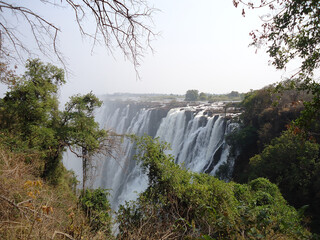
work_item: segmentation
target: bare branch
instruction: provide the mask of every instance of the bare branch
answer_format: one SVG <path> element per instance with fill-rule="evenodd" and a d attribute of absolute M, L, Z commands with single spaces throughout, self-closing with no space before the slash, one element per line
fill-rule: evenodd
<path fill-rule="evenodd" d="M 63 235 L 63 236 L 68 238 L 69 239 L 74 240 L 74 238 L 68 234 L 62 232 L 56 231 L 55 231 L 51 239 L 54 239 L 56 235 L 59 235 L 57 234 L 62 235 Z"/>
<path fill-rule="evenodd" d="M 98 44 L 103 44 L 112 53 L 115 48 L 120 48 L 125 57 L 132 62 L 136 70 L 140 63 L 140 60 L 148 49 L 152 49 L 150 44 L 156 35 L 148 24 L 153 22 L 151 18 L 156 9 L 149 7 L 146 0 L 128 0 L 124 1 L 112 0 L 67 0 L 58 2 L 53 0 L 39 0 L 43 4 L 47 4 L 59 7 L 70 7 L 73 11 L 75 20 L 80 32 L 84 37 L 88 37 L 93 40 L 93 48 Z M 21 1 L 16 1 L 16 3 L 9 3 L 6 1 L 0 1 L 0 8 L 3 14 L 0 17 L 0 31 L 2 36 L 0 53 L 2 53 L 2 58 L 7 58 L 18 59 L 22 62 L 25 61 L 25 54 L 28 59 L 31 55 L 35 55 L 30 46 L 25 43 L 21 34 L 16 26 L 22 21 L 26 23 L 30 30 L 35 44 L 40 53 L 48 57 L 55 56 L 60 63 L 66 68 L 65 61 L 57 45 L 57 41 L 59 37 L 60 29 L 55 23 L 49 21 L 39 13 L 29 8 L 25 7 Z M 86 29 L 87 19 L 94 19 L 96 26 L 94 31 Z M 17 18 L 15 27 L 12 22 L 7 21 L 6 17 L 10 13 Z"/>

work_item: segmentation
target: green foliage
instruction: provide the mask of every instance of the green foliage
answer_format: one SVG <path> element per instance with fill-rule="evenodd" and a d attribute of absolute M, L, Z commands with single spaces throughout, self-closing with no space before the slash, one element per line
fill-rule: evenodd
<path fill-rule="evenodd" d="M 65 105 L 65 110 L 62 114 L 63 123 L 62 123 L 64 134 L 63 138 L 67 141 L 69 145 L 79 148 L 88 152 L 92 152 L 99 148 L 100 138 L 106 135 L 106 133 L 104 130 L 100 130 L 97 122 L 95 122 L 94 115 L 94 111 L 102 105 L 102 101 L 100 101 L 94 94 L 90 93 L 82 96 L 80 95 L 72 96 L 69 102 Z"/>
<path fill-rule="evenodd" d="M 232 91 L 228 94 L 226 95 L 229 96 L 231 98 L 239 98 L 240 96 L 239 92 L 235 91 Z"/>
<path fill-rule="evenodd" d="M 243 99 L 244 95 L 243 93 L 240 93 L 236 91 L 233 91 L 227 94 L 212 94 L 201 92 L 200 94 L 198 90 L 188 90 L 185 95 L 185 101 L 198 101 L 196 100 L 213 102 L 224 101 L 239 101 Z"/>
<path fill-rule="evenodd" d="M 256 145 L 258 139 L 258 135 L 257 131 L 254 127 L 249 125 L 249 126 L 242 128 L 240 128 L 235 130 L 230 134 L 226 136 L 226 140 L 229 145 L 233 147 L 232 148 L 230 152 L 233 156 L 236 156 L 238 151 L 245 152 L 251 151 L 255 148 L 251 147 Z"/>
<path fill-rule="evenodd" d="M 175 164 L 172 157 L 163 154 L 168 146 L 157 139 L 153 140 L 149 137 L 142 137 L 138 142 L 138 157 L 149 179 L 149 186 L 146 191 L 142 193 L 137 201 L 120 207 L 118 216 L 119 226 L 119 231 L 118 239 L 159 239 L 169 235 L 173 238 L 182 239 L 199 239 L 201 235 L 205 239 L 252 239 L 276 237 L 286 239 L 307 239 L 310 234 L 300 226 L 299 214 L 293 208 L 288 206 L 276 186 L 265 179 L 258 179 L 251 182 L 247 185 L 243 185 L 232 183 L 226 183 L 206 174 L 192 173 Z"/>
<path fill-rule="evenodd" d="M 240 216 L 241 222 L 240 226 L 245 224 L 246 228 L 246 233 L 249 239 L 272 239 L 273 234 L 277 235 L 277 233 L 286 233 L 283 235 L 279 235 L 284 239 L 301 239 L 308 238 L 305 234 L 300 225 L 300 221 L 298 214 L 294 208 L 287 205 L 278 188 L 275 184 L 270 183 L 269 180 L 262 178 L 258 178 L 248 183 L 248 185 L 244 185 L 236 184 L 234 188 L 235 195 L 239 202 L 238 209 Z M 296 226 L 291 228 L 290 226 Z"/>
<path fill-rule="evenodd" d="M 303 103 L 305 108 L 295 122 L 297 126 L 309 132 L 310 135 L 314 137 L 319 141 L 320 139 L 319 135 L 320 129 L 320 125 L 319 121 L 320 117 L 320 84 L 314 81 L 310 81 L 310 82 L 301 85 L 300 90 L 310 92 L 312 95 L 312 99 Z"/>
<path fill-rule="evenodd" d="M 272 102 L 270 91 L 266 90 L 268 89 L 263 89 L 261 90 L 253 91 L 246 94 L 242 102 L 241 103 L 242 106 L 245 110 L 243 114 L 242 113 L 242 118 L 244 122 L 245 125 L 249 125 L 249 124 L 256 128 L 258 127 L 259 121 L 259 116 L 262 111 L 270 106 L 271 106 Z"/>
<path fill-rule="evenodd" d="M 239 117 L 242 119 L 242 128 L 227 136 L 227 141 L 231 146 L 231 154 L 237 156 L 234 169 L 233 179 L 239 182 L 246 183 L 249 179 L 253 179 L 257 177 L 265 177 L 278 185 L 284 197 L 291 204 L 297 208 L 307 205 L 309 206 L 305 212 L 307 216 L 311 217 L 311 223 L 307 226 L 311 226 L 313 231 L 318 231 L 320 225 L 319 224 L 319 190 L 315 183 L 320 181 L 317 176 L 319 175 L 319 146 L 313 141 L 318 140 L 317 133 L 319 130 L 317 118 L 314 114 L 319 109 L 309 101 L 315 99 L 318 93 L 313 92 L 309 93 L 300 86 L 298 91 L 295 87 L 300 85 L 295 81 L 285 81 L 274 88 L 272 87 L 248 93 L 241 104 L 244 110 L 243 114 Z M 304 131 L 299 127 L 312 125 L 313 133 Z M 298 125 L 291 125 L 294 119 Z M 268 195 L 261 199 L 268 200 Z M 280 93 L 276 92 L 280 89 Z"/>
<path fill-rule="evenodd" d="M 64 83 L 64 75 L 62 70 L 50 64 L 45 65 L 37 59 L 28 61 L 26 65 L 27 71 L 19 80 L 16 84 L 12 86 L 10 90 L 0 102 L 1 112 L 1 128 L 6 130 L 13 134 L 18 134 L 22 140 L 27 142 L 30 148 L 48 149 L 53 143 L 56 140 L 55 137 L 53 128 L 56 122 L 55 118 L 58 111 L 58 103 L 57 96 L 58 86 Z"/>
<path fill-rule="evenodd" d="M 19 151 L 28 151 L 31 149 L 40 151 L 45 162 L 44 173 L 49 167 L 52 172 L 52 179 L 58 179 L 61 175 L 57 169 L 60 168 L 59 161 L 61 157 L 56 150 L 59 146 L 59 137 L 57 133 L 57 129 L 59 124 L 59 115 L 57 95 L 59 86 L 65 83 L 63 70 L 56 67 L 50 64 L 44 64 L 38 59 L 27 61 L 25 74 L 21 77 L 10 87 L 10 91 L 7 92 L 4 98 L 0 100 L 0 116 L 1 132 L 10 142 L 15 141 L 15 149 Z"/>
<path fill-rule="evenodd" d="M 111 238 L 111 227 L 110 205 L 107 198 L 109 193 L 104 190 L 89 190 L 83 193 L 79 201 L 86 214 L 86 219 L 78 208 L 70 205 L 75 203 L 76 198 L 74 194 L 77 181 L 74 174 L 65 169 L 61 160 L 63 151 L 68 147 L 75 149 L 86 149 L 78 154 L 84 153 L 93 154 L 103 145 L 107 132 L 98 129 L 98 125 L 94 120 L 93 113 L 95 109 L 101 106 L 101 101 L 91 93 L 82 96 L 78 95 L 71 98 L 64 111 L 59 111 L 57 96 L 59 86 L 65 82 L 63 70 L 49 64 L 45 64 L 36 59 L 28 61 L 26 65 L 27 71 L 22 77 L 11 78 L 4 82 L 9 83 L 10 87 L 4 98 L 0 100 L 0 145 L 1 155 L 0 168 L 7 166 L 6 170 L 2 169 L 1 172 L 8 172 L 2 178 L 0 186 L 1 195 L 14 199 L 10 207 L 2 209 L 7 214 L 2 217 L 8 220 L 13 210 L 23 213 L 12 216 L 9 227 L 1 232 L 11 239 L 21 238 L 26 239 L 55 238 L 58 230 L 67 231 L 68 235 L 60 231 L 60 235 L 71 236 L 77 239 L 100 239 Z M 36 182 L 42 186 L 41 180 L 29 181 L 35 177 L 43 177 L 50 186 L 46 186 L 46 190 L 41 193 L 36 191 L 24 193 L 23 182 L 31 183 Z M 11 73 L 7 73 L 1 76 L 11 77 Z M 19 201 L 19 205 L 15 205 L 14 201 Z M 19 228 L 15 223 L 20 221 Z M 54 215 L 45 217 L 50 213 Z M 9 189 L 12 193 L 8 194 Z"/>
<path fill-rule="evenodd" d="M 251 179 L 259 176 L 266 177 L 278 185 L 288 200 L 296 205 L 301 206 L 307 204 L 302 201 L 302 199 L 306 198 L 307 193 L 315 178 L 318 174 L 320 169 L 320 164 L 318 160 L 319 145 L 310 141 L 306 141 L 303 137 L 286 130 L 280 137 L 276 138 L 265 148 L 261 154 L 257 155 L 250 159 L 250 164 L 252 168 L 252 174 Z"/>
<path fill-rule="evenodd" d="M 78 155 L 82 157 L 83 183 L 83 189 L 85 189 L 86 181 L 88 177 L 87 172 L 88 165 L 90 165 L 90 155 L 93 155 L 96 151 L 100 150 L 102 151 L 103 141 L 108 137 L 107 131 L 99 128 L 99 124 L 95 122 L 94 115 L 94 111 L 102 105 L 102 101 L 101 101 L 91 92 L 87 94 L 82 96 L 78 95 L 71 97 L 69 102 L 66 104 L 64 113 L 62 111 L 62 117 L 63 121 L 61 125 L 62 140 L 72 148 L 81 154 Z"/>
<path fill-rule="evenodd" d="M 44 166 L 42 176 L 47 180 L 53 184 L 57 184 L 62 175 L 61 173 L 63 167 L 61 161 L 63 151 L 68 147 L 81 152 L 76 154 L 87 161 L 89 155 L 102 148 L 102 142 L 107 138 L 107 132 L 99 129 L 98 123 L 95 122 L 93 113 L 96 108 L 100 107 L 102 103 L 94 94 L 90 93 L 82 96 L 78 95 L 71 97 L 70 103 L 67 103 L 64 111 L 59 111 L 57 94 L 60 86 L 65 83 L 63 70 L 56 67 L 50 64 L 44 64 L 38 59 L 27 61 L 25 74 L 14 82 L 10 79 L 11 84 L 10 88 L 3 99 L 0 99 L 0 126 L 1 128 L 0 141 L 9 146 L 11 150 L 20 151 L 38 151 L 44 161 Z"/>
<path fill-rule="evenodd" d="M 203 237 L 202 235 L 200 239 L 205 240 L 214 240 L 216 239 L 209 237 L 211 236 L 205 235 L 203 235 Z"/>
<path fill-rule="evenodd" d="M 232 175 L 234 179 L 238 182 L 242 183 L 246 183 L 248 178 L 248 156 L 255 156 L 257 149 L 257 143 L 259 138 L 257 129 L 252 126 L 253 125 L 249 125 L 244 127 L 236 129 L 226 136 L 226 141 L 231 147 L 229 152 L 230 156 L 236 159 L 235 164 Z M 223 169 L 223 165 L 222 168 L 219 172 L 219 177 Z"/>
<path fill-rule="evenodd" d="M 197 101 L 199 98 L 199 91 L 197 90 L 187 90 L 186 94 L 185 95 L 185 101 Z"/>
<path fill-rule="evenodd" d="M 316 0 L 308 0 L 306 1 L 278 1 L 282 10 L 269 22 L 263 25 L 264 31 L 260 37 L 254 36 L 254 43 L 257 43 L 261 39 L 266 39 L 268 46 L 268 53 L 273 59 L 273 64 L 279 69 L 283 69 L 292 60 L 297 58 L 302 59 L 300 69 L 301 72 L 309 75 L 313 73 L 315 69 L 319 67 L 320 55 L 320 49 L 319 44 L 320 40 L 319 29 L 318 27 L 320 22 L 319 15 L 320 2 Z"/>
<path fill-rule="evenodd" d="M 235 181 L 242 182 L 246 182 L 248 178 L 249 159 L 263 150 L 266 145 L 270 144 L 271 140 L 276 137 L 279 137 L 282 131 L 286 130 L 288 124 L 298 118 L 303 108 L 302 101 L 309 99 L 311 97 L 304 92 L 300 92 L 294 89 L 284 90 L 280 93 L 275 93 L 275 89 L 273 86 L 259 90 L 250 92 L 246 94 L 244 99 L 240 104 L 240 105 L 244 111 L 240 116 L 241 122 L 241 128 L 235 132 L 230 134 L 227 138 L 228 143 L 230 144 L 233 155 L 238 155 L 235 164 L 234 172 L 233 176 Z M 283 86 L 289 86 L 294 83 L 291 81 L 283 82 Z"/>
<path fill-rule="evenodd" d="M 107 237 L 111 235 L 111 208 L 108 199 L 109 194 L 108 190 L 98 188 L 93 190 L 85 190 L 83 194 L 79 197 L 79 202 L 88 219 L 92 231 L 97 232 L 99 231 L 104 233 Z"/>
<path fill-rule="evenodd" d="M 289 63 L 293 61 L 298 65 L 296 72 L 292 75 L 290 79 L 297 83 L 294 87 L 298 90 L 311 92 L 313 95 L 313 99 L 304 102 L 305 108 L 302 114 L 296 122 L 297 125 L 307 131 L 311 131 L 313 135 L 317 136 L 317 132 L 319 132 L 320 104 L 320 88 L 318 72 L 317 70 L 320 65 L 320 32 L 319 27 L 320 21 L 319 17 L 320 13 L 319 9 L 320 5 L 319 1 L 315 0 L 297 1 L 277 0 L 279 1 L 261 0 L 259 5 L 250 1 L 246 4 L 250 9 L 259 8 L 267 6 L 272 10 L 277 9 L 271 13 L 275 15 L 268 21 L 263 22 L 261 31 L 253 31 L 251 34 L 253 41 L 252 45 L 260 46 L 264 42 L 267 46 L 267 52 L 272 59 L 272 64 L 278 69 L 286 69 Z M 237 7 L 239 3 L 244 1 L 234 0 L 234 5 Z"/>
<path fill-rule="evenodd" d="M 224 94 L 207 94 L 207 100 L 210 102 L 227 101 L 240 101 L 244 98 L 245 94 L 243 93 L 239 93 L 235 91 L 230 92 L 232 93 Z"/>
<path fill-rule="evenodd" d="M 317 224 L 320 213 L 317 206 L 319 206 L 320 202 L 318 196 L 320 192 L 319 187 L 316 187 L 315 183 L 320 181 L 320 177 L 319 144 L 307 140 L 298 132 L 298 129 L 290 129 L 282 134 L 280 137 L 276 138 L 265 148 L 261 154 L 257 155 L 250 159 L 251 173 L 251 178 L 261 177 L 265 177 L 278 185 L 282 193 L 289 203 L 298 208 L 308 204 L 310 207 L 307 211 L 308 215 L 312 216 L 314 220 L 313 224 Z M 319 225 L 315 228 L 319 230 Z"/>
<path fill-rule="evenodd" d="M 202 101 L 208 100 L 207 99 L 207 95 L 203 92 L 202 91 L 199 95 L 199 100 Z"/>

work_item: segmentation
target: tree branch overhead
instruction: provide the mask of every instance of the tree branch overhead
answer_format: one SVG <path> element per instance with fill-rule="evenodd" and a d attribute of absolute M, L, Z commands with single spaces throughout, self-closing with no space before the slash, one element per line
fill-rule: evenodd
<path fill-rule="evenodd" d="M 124 1 L 112 0 L 67 0 L 63 1 L 45 0 L 38 0 L 38 4 L 49 5 L 60 8 L 71 8 L 73 12 L 75 21 L 81 35 L 89 38 L 93 40 L 93 48 L 98 44 L 104 45 L 112 54 L 116 48 L 120 48 L 125 57 L 133 63 L 135 70 L 139 66 L 141 59 L 148 49 L 152 50 L 150 43 L 156 36 L 152 28 L 152 17 L 156 9 L 149 6 L 145 0 L 128 0 Z M 29 28 L 32 37 L 38 51 L 45 56 L 56 59 L 65 66 L 65 60 L 59 50 L 58 41 L 61 31 L 55 22 L 50 21 L 40 13 L 28 6 L 21 1 L 0 1 L 0 24 L 1 42 L 0 53 L 2 58 L 19 62 L 24 62 L 26 58 L 29 58 L 35 55 L 33 49 L 24 40 L 17 26 L 22 22 Z M 94 30 L 85 28 L 88 20 L 95 22 Z M 9 14 L 12 18 L 8 19 Z"/>

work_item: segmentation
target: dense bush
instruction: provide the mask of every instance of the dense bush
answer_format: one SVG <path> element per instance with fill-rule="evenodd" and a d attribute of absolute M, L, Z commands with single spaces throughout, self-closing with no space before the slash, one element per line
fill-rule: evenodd
<path fill-rule="evenodd" d="M 83 194 L 79 197 L 79 202 L 88 219 L 90 227 L 91 227 L 92 231 L 97 232 L 102 232 L 107 236 L 111 236 L 111 208 L 108 199 L 109 194 L 107 190 L 98 188 L 93 190 L 89 189 L 85 190 Z"/>
<path fill-rule="evenodd" d="M 233 179 L 238 182 L 244 183 L 248 181 L 249 159 L 263 150 L 271 141 L 273 139 L 280 136 L 282 131 L 286 130 L 288 124 L 297 119 L 303 108 L 302 101 L 311 97 L 303 91 L 291 90 L 287 90 L 280 93 L 275 93 L 274 87 L 270 86 L 270 87 L 250 92 L 245 95 L 244 99 L 240 104 L 244 112 L 240 116 L 240 122 L 241 128 L 237 129 L 227 137 L 227 141 L 232 148 L 233 154 L 237 157 L 235 163 Z M 289 82 L 282 83 L 286 85 L 290 84 L 290 80 Z"/>
<path fill-rule="evenodd" d="M 276 238 L 283 239 L 306 239 L 311 235 L 301 227 L 299 216 L 295 209 L 287 205 L 276 186 L 265 179 L 257 179 L 246 185 L 231 183 L 226 183 L 206 174 L 191 173 L 175 164 L 172 157 L 164 154 L 166 145 L 148 137 L 144 137 L 138 142 L 139 152 L 138 158 L 149 177 L 149 188 L 141 194 L 138 200 L 120 207 L 118 216 L 119 226 L 119 232 L 118 239 L 163 239 L 167 237 L 181 239 L 199 239 L 202 235 L 204 239 L 272 239 Z"/>
<path fill-rule="evenodd" d="M 298 208 L 300 208 L 305 205 L 308 205 L 307 213 L 312 216 L 313 223 L 315 231 L 319 231 L 319 217 L 320 213 L 319 209 L 320 203 L 320 188 L 318 184 L 320 181 L 320 171 L 319 144 L 306 139 L 297 129 L 290 129 L 287 131 L 283 132 L 281 136 L 272 140 L 271 144 L 266 147 L 261 154 L 259 154 L 250 159 L 250 178 L 253 179 L 257 177 L 266 177 L 272 182 L 278 185 L 283 195 L 289 203 Z"/>

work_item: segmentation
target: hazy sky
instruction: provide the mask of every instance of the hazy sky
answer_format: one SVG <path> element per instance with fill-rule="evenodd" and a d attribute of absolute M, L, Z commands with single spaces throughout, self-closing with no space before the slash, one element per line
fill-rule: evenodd
<path fill-rule="evenodd" d="M 269 59 L 263 48 L 256 53 L 256 49 L 248 46 L 250 42 L 249 31 L 259 27 L 261 22 L 256 11 L 250 11 L 244 19 L 241 14 L 241 10 L 233 7 L 232 0 L 215 1 L 211 0 L 152 0 L 150 4 L 161 10 L 154 15 L 155 32 L 160 32 L 160 36 L 153 42 L 154 54 L 147 54 L 139 69 L 141 79 L 137 81 L 135 72 L 131 63 L 125 60 L 121 52 L 115 49 L 113 57 L 103 47 L 96 47 L 92 55 L 89 40 L 82 39 L 73 18 L 72 11 L 57 9 L 52 7 L 41 10 L 43 16 L 47 16 L 57 22 L 62 31 L 60 38 L 60 50 L 64 53 L 73 75 L 68 78 L 68 83 L 61 89 L 61 99 L 64 103 L 68 97 L 77 93 L 86 93 L 92 90 L 96 94 L 120 92 L 143 93 L 174 93 L 183 94 L 190 88 L 209 93 L 226 93 L 234 90 L 245 93 L 251 89 L 257 89 L 280 80 L 282 72 L 276 71 L 274 67 L 268 65 Z M 36 5 L 34 0 L 30 5 Z"/>

